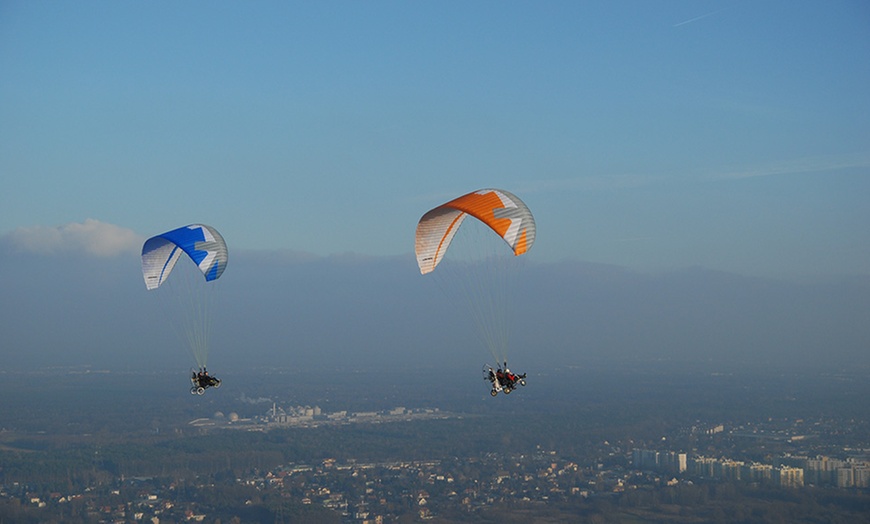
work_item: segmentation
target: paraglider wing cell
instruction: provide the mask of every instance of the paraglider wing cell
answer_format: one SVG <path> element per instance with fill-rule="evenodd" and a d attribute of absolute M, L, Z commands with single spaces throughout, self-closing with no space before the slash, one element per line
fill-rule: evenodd
<path fill-rule="evenodd" d="M 516 196 L 506 191 L 497 189 L 483 189 L 457 198 L 433 209 L 423 215 L 417 226 L 415 248 L 418 264 L 422 275 L 433 271 L 445 254 L 460 225 L 468 214 L 484 223 L 497 234 L 504 239 L 516 255 L 524 254 L 530 249 L 534 241 L 536 232 L 534 219 L 528 207 Z"/>

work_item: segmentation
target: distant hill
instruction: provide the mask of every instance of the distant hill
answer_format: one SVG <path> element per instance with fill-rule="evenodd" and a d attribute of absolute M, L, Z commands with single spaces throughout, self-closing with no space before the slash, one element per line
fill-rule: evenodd
<path fill-rule="evenodd" d="M 803 366 L 831 366 L 870 363 L 870 280 L 858 278 L 796 282 L 748 277 L 696 268 L 646 275 L 617 267 L 579 262 L 539 263 L 530 260 L 515 291 L 515 314 L 524 321 L 512 334 L 510 355 L 515 368 L 581 365 L 589 359 L 631 362 L 647 360 L 704 362 L 751 366 L 785 362 Z M 299 252 L 262 252 L 232 251 L 216 306 L 211 359 L 212 367 L 355 368 L 369 369 L 423 367 L 466 369 L 489 360 L 462 305 L 452 304 L 432 280 L 419 274 L 413 256 L 371 257 L 348 254 L 321 257 Z M 78 253 L 48 254 L 23 253 L 0 241 L 0 331 L 3 335 L 0 356 L 6 369 L 85 364 L 124 370 L 188 367 L 192 364 L 176 334 L 169 329 L 142 281 L 138 256 L 131 253 L 106 258 Z"/>

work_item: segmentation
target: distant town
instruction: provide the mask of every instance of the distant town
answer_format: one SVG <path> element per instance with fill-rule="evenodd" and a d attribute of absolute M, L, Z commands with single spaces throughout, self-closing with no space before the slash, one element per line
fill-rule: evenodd
<path fill-rule="evenodd" d="M 319 406 L 297 406 L 279 407 L 274 401 L 271 410 L 261 415 L 243 419 L 235 412 L 228 413 L 216 412 L 213 417 L 196 419 L 189 422 L 190 426 L 203 429 L 234 429 L 250 431 L 264 431 L 292 427 L 318 427 L 324 425 L 333 425 L 363 423 L 383 423 L 431 419 L 443 419 L 459 416 L 455 414 L 443 412 L 438 408 L 414 408 L 396 407 L 386 410 L 349 412 L 345 410 L 329 413 L 323 412 Z"/>
<path fill-rule="evenodd" d="M 582 502 L 639 490 L 664 490 L 705 485 L 711 482 L 734 483 L 789 489 L 811 486 L 856 489 L 870 488 L 869 449 L 844 449 L 840 457 L 783 454 L 768 463 L 663 449 L 627 448 L 605 442 L 606 459 L 583 464 L 551 449 L 537 449 L 529 453 L 504 455 L 496 453 L 425 460 L 371 461 L 327 458 L 314 462 L 281 464 L 227 480 L 252 494 L 246 505 L 268 494 L 288 503 L 322 508 L 336 513 L 344 523 L 383 524 L 411 511 L 418 518 L 470 516 L 489 507 L 512 502 L 525 505 Z M 80 506 L 83 514 L 97 522 L 215 522 L 214 510 L 194 500 L 180 501 L 181 490 L 206 490 L 215 478 L 206 477 L 185 486 L 180 481 L 153 476 L 131 477 L 120 475 L 107 485 L 92 485 L 78 491 L 39 493 L 16 481 L 0 488 L 0 498 L 17 501 L 62 516 L 64 507 Z M 436 408 L 411 409 L 400 407 L 368 412 L 323 412 L 318 406 L 279 406 L 275 402 L 267 412 L 251 418 L 217 412 L 213 417 L 191 420 L 188 425 L 203 430 L 237 430 L 259 432 L 356 424 L 365 425 L 463 418 Z M 678 432 L 708 439 L 742 439 L 755 445 L 766 441 L 788 443 L 819 441 L 817 435 L 795 433 L 804 421 L 797 421 L 791 429 L 768 431 L 743 425 L 728 429 L 723 424 L 686 428 Z"/>
<path fill-rule="evenodd" d="M 350 524 L 378 524 L 404 522 L 477 522 L 489 520 L 571 522 L 575 521 L 760 522 L 862 521 L 870 511 L 870 419 L 863 404 L 852 402 L 862 391 L 851 386 L 797 405 L 789 395 L 760 397 L 757 391 L 777 391 L 768 378 L 741 382 L 728 376 L 729 389 L 693 385 L 683 388 L 693 395 L 673 396 L 671 383 L 612 380 L 627 389 L 602 389 L 592 376 L 581 382 L 586 391 L 577 397 L 558 395 L 535 399 L 533 387 L 496 401 L 483 391 L 479 403 L 469 403 L 467 396 L 450 400 L 415 396 L 414 381 L 394 394 L 418 407 L 389 403 L 392 393 L 368 391 L 380 400 L 320 393 L 330 408 L 273 390 L 268 397 L 212 395 L 145 398 L 126 388 L 125 377 L 72 375 L 54 382 L 61 389 L 66 382 L 97 385 L 86 403 L 46 394 L 25 379 L 7 387 L 0 433 L 0 521 L 9 522 L 119 523 L 214 522 L 330 522 Z M 635 398 L 630 386 L 649 393 L 647 398 Z M 764 416 L 755 415 L 758 402 L 764 402 Z M 190 417 L 208 410 L 209 416 Z"/>

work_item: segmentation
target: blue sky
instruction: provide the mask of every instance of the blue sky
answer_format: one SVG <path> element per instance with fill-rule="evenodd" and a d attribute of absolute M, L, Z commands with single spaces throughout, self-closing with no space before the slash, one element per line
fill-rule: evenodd
<path fill-rule="evenodd" d="M 572 259 L 649 270 L 699 266 L 753 275 L 870 275 L 870 60 L 870 6 L 865 2 L 718 1 L 516 2 L 5 2 L 0 5 L 0 235 L 44 241 L 98 222 L 97 234 L 142 238 L 193 222 L 211 223 L 235 249 L 292 249 L 323 255 L 348 252 L 395 255 L 411 253 L 415 223 L 426 210 L 454 196 L 483 187 L 502 187 L 522 197 L 536 215 L 539 237 L 530 255 L 545 261 Z"/>

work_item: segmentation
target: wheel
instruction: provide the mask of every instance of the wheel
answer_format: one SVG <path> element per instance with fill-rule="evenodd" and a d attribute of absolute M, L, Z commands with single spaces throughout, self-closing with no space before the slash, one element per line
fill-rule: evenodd
<path fill-rule="evenodd" d="M 508 394 L 513 390 L 509 387 L 504 387 L 503 390 L 505 394 Z"/>
<path fill-rule="evenodd" d="M 490 394 L 492 395 L 490 396 L 496 397 L 498 393 L 498 391 L 494 389 L 492 389 Z"/>
<path fill-rule="evenodd" d="M 523 379 L 522 378 L 519 382 L 519 383 L 521 386 L 525 386 L 526 385 L 526 381 Z"/>
<path fill-rule="evenodd" d="M 191 387 L 190 392 L 193 395 L 197 394 L 197 388 L 195 387 Z"/>
<path fill-rule="evenodd" d="M 219 379 L 215 379 L 214 386 L 212 387 L 219 388 L 221 385 L 221 380 Z"/>
<path fill-rule="evenodd" d="M 196 394 L 201 395 L 203 395 L 205 390 L 205 388 L 201 387 L 196 388 Z"/>

